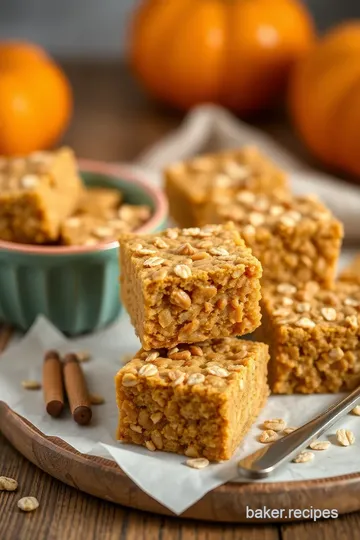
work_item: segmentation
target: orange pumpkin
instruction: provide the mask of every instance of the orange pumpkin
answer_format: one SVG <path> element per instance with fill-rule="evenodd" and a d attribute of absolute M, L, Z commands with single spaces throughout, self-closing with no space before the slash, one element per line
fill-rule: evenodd
<path fill-rule="evenodd" d="M 360 141 L 359 134 L 360 112 L 360 21 L 344 24 L 334 29 L 321 40 L 314 49 L 303 58 L 294 69 L 289 88 L 289 108 L 294 125 L 310 150 L 327 165 L 354 175 L 360 175 Z"/>
<path fill-rule="evenodd" d="M 144 0 L 136 13 L 130 37 L 130 59 L 136 73 L 146 88 L 155 96 L 181 109 L 187 109 L 202 102 L 212 102 L 221 104 L 241 113 L 247 113 L 270 106 L 279 97 L 293 63 L 307 51 L 314 39 L 314 30 L 310 16 L 301 3 L 296 0 Z"/>
<path fill-rule="evenodd" d="M 55 144 L 64 131 L 68 124 L 72 109 L 72 96 L 70 86 L 63 72 L 46 54 L 43 50 L 31 44 L 14 42 L 0 42 L 0 154 L 7 155 L 25 154 L 34 151 L 48 148 Z"/>

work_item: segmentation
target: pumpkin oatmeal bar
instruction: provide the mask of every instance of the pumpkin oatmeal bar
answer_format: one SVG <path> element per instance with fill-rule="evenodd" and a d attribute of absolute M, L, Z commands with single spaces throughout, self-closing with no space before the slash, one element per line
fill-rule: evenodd
<path fill-rule="evenodd" d="M 150 207 L 143 205 L 129 205 L 125 204 L 115 211 L 111 211 L 108 207 L 106 215 L 95 215 L 92 213 L 82 213 L 72 216 L 64 221 L 61 226 L 61 243 L 64 245 L 85 245 L 89 246 L 104 242 L 109 242 L 116 241 L 121 233 L 128 232 L 135 230 L 145 223 L 151 217 L 151 211 Z"/>
<path fill-rule="evenodd" d="M 253 331 L 260 323 L 260 279 L 262 272 L 261 265 L 244 243 L 232 222 L 224 225 L 207 226 L 203 228 L 171 229 L 153 235 L 124 235 L 120 237 L 121 279 L 122 301 L 129 312 L 134 328 L 145 350 L 162 347 L 170 348 L 181 343 L 192 343 L 214 338 L 242 335 Z"/>
<path fill-rule="evenodd" d="M 82 214 L 88 214 L 97 217 L 102 217 L 111 219 L 115 218 L 118 210 L 122 201 L 122 194 L 119 190 L 108 188 L 92 187 L 84 189 L 79 201 L 77 208 L 77 213 Z"/>
<path fill-rule="evenodd" d="M 271 193 L 278 190 L 288 192 L 287 180 L 284 172 L 279 169 L 255 147 L 248 146 L 240 149 L 205 155 L 170 166 L 164 171 L 165 179 L 165 190 L 169 200 L 170 214 L 179 226 L 184 227 L 201 226 L 211 222 L 206 222 L 204 215 L 207 206 L 212 200 L 216 200 L 224 190 L 232 195 L 244 189 L 255 192 Z"/>
<path fill-rule="evenodd" d="M 224 460 L 230 458 L 265 404 L 268 395 L 267 376 L 268 349 L 266 345 L 233 338 L 227 338 L 191 345 L 182 345 L 171 350 L 164 349 L 149 351 L 140 350 L 133 359 L 120 370 L 116 377 L 117 402 L 120 414 L 117 436 L 120 440 L 145 446 L 150 450 L 161 450 L 183 454 L 189 457 L 203 456 L 212 461 Z"/>
<path fill-rule="evenodd" d="M 360 303 L 360 288 L 356 285 L 337 282 L 332 290 L 321 289 L 317 283 L 309 282 L 308 284 L 297 287 L 291 284 L 267 285 L 262 292 L 263 325 L 256 333 L 256 338 L 270 344 L 269 382 L 272 392 L 281 394 L 302 393 L 322 393 L 352 390 L 360 384 L 360 345 L 359 341 Z"/>
<path fill-rule="evenodd" d="M 231 198 L 226 196 L 211 205 L 208 216 L 209 222 L 219 223 L 231 220 L 235 222 L 239 229 L 241 235 L 256 257 L 261 261 L 264 271 L 264 281 L 299 283 L 313 280 L 330 287 L 334 281 L 343 235 L 343 226 L 321 202 L 313 195 L 292 197 L 286 194 L 268 195 L 256 195 L 250 191 L 243 191 Z"/>
<path fill-rule="evenodd" d="M 360 286 L 360 255 L 357 255 L 347 267 L 340 273 L 339 277 L 339 281 L 345 282 L 354 283 Z"/>
<path fill-rule="evenodd" d="M 72 151 L 68 148 L 62 148 L 53 152 L 36 152 L 25 157 L 1 158 L 0 165 L 0 239 L 16 242 L 41 244 L 58 240 L 61 221 L 67 218 L 76 208 L 82 191 L 82 184 L 77 172 L 77 165 Z"/>

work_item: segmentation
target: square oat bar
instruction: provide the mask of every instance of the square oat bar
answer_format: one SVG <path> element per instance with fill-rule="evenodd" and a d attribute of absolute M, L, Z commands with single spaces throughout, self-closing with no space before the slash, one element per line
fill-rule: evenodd
<path fill-rule="evenodd" d="M 359 342 L 360 330 L 360 288 L 356 285 L 344 283 L 336 283 L 333 290 L 322 289 L 315 281 L 298 287 L 288 284 L 269 285 L 263 289 L 262 309 L 263 313 L 263 324 L 256 334 L 256 338 L 270 344 L 269 382 L 272 392 L 281 394 L 302 393 L 326 393 L 352 390 L 360 384 L 360 346 Z"/>
<path fill-rule="evenodd" d="M 260 279 L 262 272 L 261 264 L 245 245 L 234 225 L 230 224 L 209 226 L 203 228 L 169 229 L 159 233 L 148 235 L 124 234 L 120 238 L 121 282 L 122 299 L 144 349 L 170 348 L 181 343 L 193 343 L 213 338 L 241 335 L 252 332 L 260 323 Z"/>
<path fill-rule="evenodd" d="M 183 454 L 189 457 L 205 457 L 212 461 L 229 459 L 257 417 L 268 397 L 267 374 L 268 350 L 266 345 L 233 338 L 226 338 L 188 346 L 184 345 L 169 351 L 163 349 L 150 352 L 141 349 L 132 360 L 123 367 L 116 376 L 116 387 L 117 401 L 120 414 L 117 439 L 145 446 L 150 450 L 161 450 Z"/>
<path fill-rule="evenodd" d="M 236 193 L 243 190 L 250 190 L 256 193 L 272 193 L 278 191 L 288 192 L 287 180 L 284 172 L 275 166 L 272 161 L 262 154 L 256 147 L 247 146 L 240 149 L 224 151 L 197 157 L 184 162 L 175 164 L 167 168 L 164 173 L 165 179 L 165 190 L 169 200 L 170 214 L 177 224 L 182 227 L 202 226 L 212 221 L 206 221 L 206 211 L 208 204 L 217 199 L 223 191 L 230 194 L 231 198 Z"/>
<path fill-rule="evenodd" d="M 61 222 L 73 213 L 76 207 L 82 192 L 82 183 L 77 171 L 77 166 L 73 152 L 68 148 L 62 148 L 53 152 L 35 152 L 25 157 L 1 158 L 0 163 L 0 239 L 15 242 L 38 244 L 53 242 L 58 239 Z"/>
<path fill-rule="evenodd" d="M 292 197 L 286 194 L 256 195 L 250 191 L 241 191 L 235 198 L 226 196 L 214 202 L 209 210 L 209 222 L 220 223 L 231 220 L 237 225 L 241 235 L 254 254 L 263 264 L 263 282 L 270 281 L 281 283 L 285 282 L 297 284 L 314 280 L 325 286 L 331 286 L 334 280 L 343 236 L 343 226 L 321 202 L 313 195 Z"/>

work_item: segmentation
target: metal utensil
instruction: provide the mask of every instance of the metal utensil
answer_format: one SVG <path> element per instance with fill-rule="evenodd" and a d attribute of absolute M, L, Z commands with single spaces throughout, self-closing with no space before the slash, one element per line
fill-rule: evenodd
<path fill-rule="evenodd" d="M 257 451 L 239 462 L 239 471 L 240 475 L 253 479 L 265 478 L 272 474 L 275 470 L 285 463 L 289 461 L 298 453 L 300 449 L 307 446 L 309 442 L 315 439 L 329 428 L 340 418 L 354 408 L 360 397 L 360 386 L 350 394 L 301 427 L 268 446 Z"/>

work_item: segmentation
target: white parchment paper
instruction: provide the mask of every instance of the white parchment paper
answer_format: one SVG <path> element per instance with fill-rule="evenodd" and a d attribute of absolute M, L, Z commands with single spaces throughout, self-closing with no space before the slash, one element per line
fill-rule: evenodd
<path fill-rule="evenodd" d="M 26 335 L 15 342 L 0 357 L 0 399 L 4 401 L 15 411 L 26 418 L 45 434 L 61 437 L 80 452 L 110 458 L 116 461 L 122 469 L 141 489 L 175 513 L 180 514 L 214 488 L 230 480 L 241 481 L 237 472 L 237 461 L 262 446 L 257 440 L 263 419 L 283 417 L 289 426 L 300 426 L 330 404 L 339 399 L 341 395 L 303 396 L 272 396 L 266 407 L 232 459 L 227 462 L 212 465 L 202 470 L 194 470 L 184 465 L 186 457 L 160 452 L 150 452 L 143 448 L 118 443 L 114 440 L 118 414 L 115 399 L 114 376 L 121 365 L 121 360 L 125 354 L 137 352 L 139 344 L 126 314 L 123 314 L 116 324 L 105 330 L 90 336 L 68 340 L 45 319 L 41 316 Z M 86 350 L 91 351 L 92 359 L 83 365 L 90 390 L 104 396 L 106 400 L 104 405 L 93 407 L 93 419 L 91 425 L 82 427 L 74 423 L 69 412 L 59 419 L 53 419 L 45 413 L 42 392 L 24 390 L 20 383 L 25 379 L 41 380 L 43 353 L 50 348 L 57 348 L 61 353 Z M 326 452 L 317 452 L 313 463 L 289 464 L 269 481 L 283 481 L 322 478 L 360 471 L 360 418 L 348 415 L 323 438 L 331 441 L 331 447 Z M 355 445 L 347 448 L 338 446 L 334 435 L 337 427 L 345 427 L 353 430 L 357 438 Z"/>

